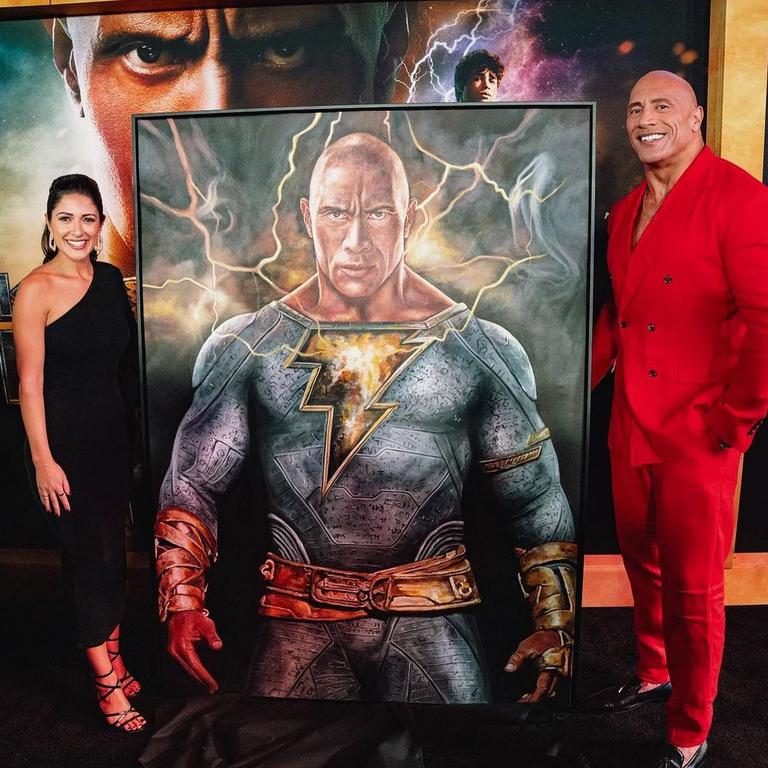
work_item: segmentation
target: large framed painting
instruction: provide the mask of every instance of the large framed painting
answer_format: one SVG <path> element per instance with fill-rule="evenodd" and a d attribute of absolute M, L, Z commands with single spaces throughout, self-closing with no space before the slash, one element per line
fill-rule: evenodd
<path fill-rule="evenodd" d="M 218 629 L 225 648 L 212 662 L 201 639 L 179 658 L 192 679 L 213 688 L 221 675 L 253 695 L 427 703 L 568 699 L 577 597 L 577 542 L 584 484 L 594 115 L 593 105 L 494 105 L 256 111 L 140 116 L 134 122 L 137 221 L 147 447 L 156 495 L 159 608 L 177 649 Z"/>

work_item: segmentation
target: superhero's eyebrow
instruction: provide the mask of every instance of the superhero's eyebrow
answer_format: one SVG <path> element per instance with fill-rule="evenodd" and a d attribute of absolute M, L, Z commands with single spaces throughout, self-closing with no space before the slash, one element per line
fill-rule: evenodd
<path fill-rule="evenodd" d="M 99 56 L 109 56 L 132 44 L 135 45 L 140 42 L 181 50 L 186 49 L 200 49 L 200 45 L 186 39 L 187 35 L 173 36 L 166 34 L 131 32 L 124 31 L 99 35 L 94 48 L 94 55 Z"/>
<path fill-rule="evenodd" d="M 94 47 L 96 53 L 108 53 L 128 42 L 134 42 L 138 39 L 168 42 L 182 41 L 193 34 L 194 28 L 189 18 L 172 13 L 170 14 L 134 14 L 124 17 L 115 17 L 104 24 L 99 25 Z"/>
<path fill-rule="evenodd" d="M 190 38 L 189 43 L 196 43 L 196 29 L 189 18 L 181 17 L 176 13 L 131 14 L 124 23 L 99 27 L 94 46 L 96 53 L 107 53 L 138 39 L 166 43 L 179 43 Z M 229 35 L 234 43 L 266 43 L 287 39 L 303 38 L 315 41 L 326 38 L 336 40 L 345 37 L 343 28 L 331 18 L 322 17 L 308 20 L 295 19 L 288 22 L 278 19 L 246 18 L 240 17 Z"/>

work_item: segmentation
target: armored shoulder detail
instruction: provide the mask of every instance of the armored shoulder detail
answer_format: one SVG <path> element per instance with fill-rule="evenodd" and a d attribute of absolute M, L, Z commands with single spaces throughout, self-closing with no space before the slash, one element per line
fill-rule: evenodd
<path fill-rule="evenodd" d="M 521 390 L 532 400 L 536 400 L 536 385 L 531 365 L 527 354 L 522 346 L 512 334 L 497 324 L 483 320 L 471 320 L 462 336 L 471 351 L 504 387 L 512 391 Z"/>
<path fill-rule="evenodd" d="M 227 375 L 233 375 L 248 358 L 262 340 L 279 321 L 279 314 L 270 304 L 257 312 L 238 315 L 229 319 L 216 328 L 203 345 L 199 353 L 193 370 L 192 383 L 194 388 L 198 387 L 212 371 Z"/>

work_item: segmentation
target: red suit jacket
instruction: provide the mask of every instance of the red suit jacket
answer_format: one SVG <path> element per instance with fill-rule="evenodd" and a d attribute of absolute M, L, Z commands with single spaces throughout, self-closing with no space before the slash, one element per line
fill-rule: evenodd
<path fill-rule="evenodd" d="M 600 314 L 593 336 L 592 379 L 594 386 L 615 362 L 616 382 L 609 438 L 612 453 L 633 465 L 678 459 L 722 441 L 744 452 L 768 409 L 768 189 L 737 166 L 717 158 L 705 147 L 670 191 L 633 250 L 632 245 L 633 226 L 646 185 L 642 183 L 614 206 L 609 217 L 608 267 L 612 280 L 612 296 Z"/>

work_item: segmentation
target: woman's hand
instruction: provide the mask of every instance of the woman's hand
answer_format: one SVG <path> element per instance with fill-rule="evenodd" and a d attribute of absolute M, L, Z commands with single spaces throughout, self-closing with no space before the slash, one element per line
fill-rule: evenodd
<path fill-rule="evenodd" d="M 41 501 L 47 512 L 60 516 L 62 510 L 70 511 L 70 506 L 68 496 L 71 490 L 64 470 L 53 460 L 36 466 L 36 484 Z"/>

